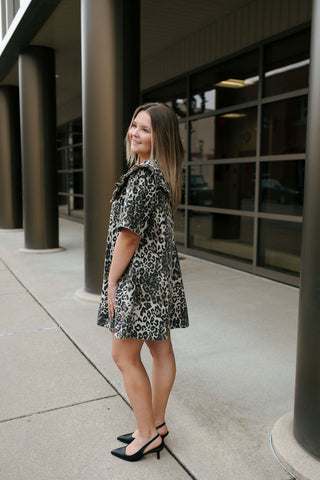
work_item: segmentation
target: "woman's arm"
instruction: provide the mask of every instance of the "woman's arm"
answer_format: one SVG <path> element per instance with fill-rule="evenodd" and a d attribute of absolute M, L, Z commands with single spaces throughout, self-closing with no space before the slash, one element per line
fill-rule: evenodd
<path fill-rule="evenodd" d="M 140 237 L 135 233 L 126 228 L 122 228 L 118 236 L 115 246 L 108 279 L 108 310 L 110 318 L 114 316 L 115 306 L 115 294 L 118 281 L 121 276 L 127 267 L 140 241 Z"/>

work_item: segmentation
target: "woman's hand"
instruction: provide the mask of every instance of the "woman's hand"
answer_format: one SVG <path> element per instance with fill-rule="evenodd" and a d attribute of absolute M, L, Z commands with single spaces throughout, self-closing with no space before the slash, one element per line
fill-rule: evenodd
<path fill-rule="evenodd" d="M 115 295 L 117 287 L 117 283 L 114 283 L 109 281 L 108 286 L 108 309 L 109 317 L 112 318 L 114 317 L 115 313 Z"/>

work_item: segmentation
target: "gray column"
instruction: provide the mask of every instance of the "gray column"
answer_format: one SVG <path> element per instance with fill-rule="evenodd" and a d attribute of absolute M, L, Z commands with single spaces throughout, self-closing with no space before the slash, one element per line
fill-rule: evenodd
<path fill-rule="evenodd" d="M 309 93 L 307 148 L 303 231 L 302 259 L 299 316 L 296 376 L 295 404 L 294 413 L 294 434 L 299 443 L 312 454 L 320 459 L 320 435 L 319 431 L 320 419 L 320 216 L 319 212 L 320 198 L 320 93 L 319 85 L 320 71 L 320 0 L 313 1 L 311 52 L 311 65 Z"/>
<path fill-rule="evenodd" d="M 52 249 L 58 248 L 58 212 L 57 189 L 56 150 L 56 106 L 55 83 L 55 56 L 53 50 L 45 47 L 31 46 L 24 50 L 19 57 L 20 112 L 23 179 L 24 220 L 25 236 L 25 249 L 37 250 Z"/>
<path fill-rule="evenodd" d="M 119 178 L 122 170 L 124 133 L 128 126 L 132 113 L 139 102 L 140 56 L 139 0 L 81 0 L 82 54 L 82 83 L 83 129 L 84 179 L 85 209 L 85 292 L 99 294 L 101 290 L 108 220 L 110 209 L 110 201 L 115 181 Z"/>
<path fill-rule="evenodd" d="M 21 162 L 20 130 L 19 115 L 19 87 L 9 86 L 0 86 L 0 228 L 11 229 L 15 229 L 22 228 L 22 185 Z"/>

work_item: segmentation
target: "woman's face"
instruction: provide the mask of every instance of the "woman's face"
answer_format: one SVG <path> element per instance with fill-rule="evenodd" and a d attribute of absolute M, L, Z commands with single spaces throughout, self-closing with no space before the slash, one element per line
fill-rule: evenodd
<path fill-rule="evenodd" d="M 150 159 L 151 149 L 151 133 L 152 129 L 151 124 L 151 118 L 149 114 L 145 111 L 140 111 L 135 117 L 129 130 L 129 136 L 131 143 L 131 153 L 139 155 L 139 164 Z"/>

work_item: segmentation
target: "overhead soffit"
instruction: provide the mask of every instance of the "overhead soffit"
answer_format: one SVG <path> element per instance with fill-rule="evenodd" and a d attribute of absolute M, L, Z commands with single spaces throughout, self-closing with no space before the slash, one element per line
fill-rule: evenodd
<path fill-rule="evenodd" d="M 194 32 L 221 19 L 225 16 L 249 3 L 252 0 L 200 0 L 196 2 L 189 0 L 141 0 L 141 58 L 142 62 L 148 58 L 152 57 L 165 48 Z M 80 0 L 63 0 L 56 9 L 34 38 L 31 44 L 46 46 L 55 49 L 56 53 L 57 90 L 58 104 L 64 103 L 76 97 L 81 95 L 81 65 Z M 16 64 L 2 83 L 18 84 L 18 70 Z"/>

